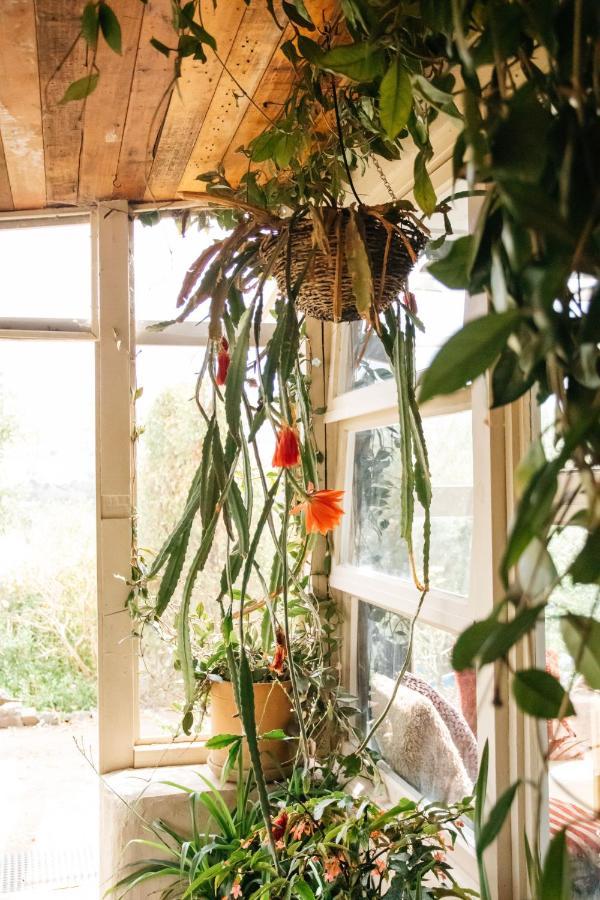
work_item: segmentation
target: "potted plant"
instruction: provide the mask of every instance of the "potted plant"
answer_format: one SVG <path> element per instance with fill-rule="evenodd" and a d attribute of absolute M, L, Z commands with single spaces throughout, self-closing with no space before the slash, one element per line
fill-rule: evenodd
<path fill-rule="evenodd" d="M 296 743 L 292 729 L 298 729 L 294 722 L 292 690 L 289 675 L 285 637 L 281 628 L 276 629 L 273 651 L 271 647 L 271 628 L 267 627 L 264 639 L 250 625 L 246 646 L 252 677 L 252 685 L 261 763 L 267 781 L 281 779 L 290 769 L 295 759 Z M 247 743 L 244 737 L 227 656 L 228 647 L 222 636 L 213 633 L 212 637 L 205 637 L 196 656 L 196 699 L 199 709 L 208 710 L 211 736 L 206 745 L 209 750 L 208 763 L 213 773 L 223 780 L 237 781 L 242 775 L 246 778 L 251 765 Z M 299 643 L 295 641 L 292 645 L 292 652 L 296 653 L 297 664 L 305 665 L 307 657 Z M 232 649 L 235 658 L 239 665 L 239 644 L 232 635 Z"/>

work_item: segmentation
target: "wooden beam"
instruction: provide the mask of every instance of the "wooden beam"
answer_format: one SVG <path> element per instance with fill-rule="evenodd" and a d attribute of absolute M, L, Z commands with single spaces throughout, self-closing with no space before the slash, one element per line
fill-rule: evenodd
<path fill-rule="evenodd" d="M 282 34 L 263 4 L 252 4 L 246 11 L 236 40 L 226 60 L 226 65 L 195 143 L 191 157 L 179 186 L 180 190 L 192 190 L 198 188 L 197 176 L 205 171 L 213 169 L 221 162 L 250 104 L 248 96 L 252 97 L 271 61 Z M 269 123 L 265 113 L 263 126 Z"/>
<path fill-rule="evenodd" d="M 83 43 L 75 41 L 80 30 L 81 0 L 35 0 L 38 41 L 38 61 L 41 93 L 47 204 L 76 204 L 78 197 L 79 163 L 82 138 L 82 101 L 60 105 L 60 101 L 69 84 L 87 74 L 87 53 Z M 72 51 L 65 60 L 71 47 Z"/>
<path fill-rule="evenodd" d="M 4 211 L 14 209 L 10 183 L 5 158 L 2 137 L 0 133 L 0 210 Z"/>
<path fill-rule="evenodd" d="M 155 158 L 152 166 L 146 198 L 150 200 L 174 198 L 213 97 L 222 77 L 222 65 L 209 49 L 207 62 L 203 63 L 189 59 L 184 60 L 181 76 L 172 94 L 160 136 Z M 216 38 L 220 59 L 227 59 L 247 9 L 244 0 L 227 0 L 227 5 L 220 3 L 215 11 L 211 3 L 206 3 L 203 12 L 204 27 Z"/>
<path fill-rule="evenodd" d="M 111 0 L 111 5 L 121 25 L 122 43 L 122 54 L 115 53 L 106 43 L 103 38 L 99 38 L 96 62 L 100 73 L 97 89 L 88 97 L 85 107 L 83 135 L 78 196 L 80 202 L 88 202 L 112 197 L 127 113 L 130 93 L 138 49 L 144 6 L 139 0 Z M 144 136 L 139 134 L 138 139 L 143 142 Z"/>
<path fill-rule="evenodd" d="M 158 52 L 150 43 L 151 38 L 155 38 L 168 46 L 172 46 L 176 38 L 172 25 L 172 10 L 170 0 L 149 0 L 143 8 L 144 12 L 137 56 L 113 193 L 114 197 L 142 200 L 145 194 L 152 164 L 156 139 L 168 108 L 174 71 L 173 61 Z"/>
<path fill-rule="evenodd" d="M 9 178 L 14 206 L 18 209 L 35 209 L 45 206 L 46 200 L 41 105 L 37 53 L 37 42 L 35 12 L 33 0 L 14 0 L 3 7 L 0 33 L 0 126 L 2 133 L 5 160 Z"/>

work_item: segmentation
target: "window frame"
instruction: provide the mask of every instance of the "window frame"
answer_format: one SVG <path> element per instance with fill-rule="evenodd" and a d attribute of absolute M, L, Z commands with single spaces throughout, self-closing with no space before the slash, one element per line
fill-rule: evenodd
<path fill-rule="evenodd" d="M 448 599 L 443 592 L 432 591 L 423 608 L 419 620 L 457 634 L 474 620 L 487 617 L 504 593 L 497 575 L 516 498 L 513 489 L 515 468 L 531 441 L 531 408 L 529 395 L 507 408 L 491 409 L 489 378 L 482 375 L 467 389 L 472 415 L 473 467 L 473 524 L 469 593 L 463 607 L 453 594 L 454 612 L 463 613 L 450 629 L 440 601 Z M 507 674 L 495 666 L 477 672 L 478 722 L 478 755 L 488 741 L 490 753 L 487 806 L 491 807 L 509 784 L 520 778 L 533 780 L 539 776 L 541 761 L 533 725 L 523 717 L 510 696 Z M 333 325 L 326 423 L 327 432 L 328 466 L 331 487 L 347 490 L 351 455 L 348 451 L 348 435 L 357 422 L 366 425 L 388 424 L 397 404 L 395 383 L 387 381 L 340 393 L 337 386 L 344 383 L 343 367 L 347 356 L 343 328 Z M 357 588 L 364 594 L 363 599 L 408 616 L 415 611 L 419 593 L 402 579 L 362 574 L 338 561 L 344 535 L 337 539 L 332 562 L 331 587 L 344 613 L 342 665 L 343 680 L 352 694 L 357 692 L 358 603 Z M 525 896 L 527 892 L 527 871 L 520 834 L 535 821 L 535 799 L 527 790 L 522 800 L 514 805 L 505 829 L 484 854 L 492 893 L 499 897 Z M 424 416 L 451 413 L 465 408 L 466 398 L 463 391 L 451 396 L 437 398 L 421 410 Z M 392 800 L 404 795 L 418 798 L 418 792 L 385 765 L 381 769 Z M 461 848 L 453 860 L 472 883 L 478 882 L 473 844 Z M 465 322 L 487 313 L 487 297 L 465 295 Z M 468 234 L 474 230 L 482 200 L 477 197 L 468 199 Z M 443 164 L 432 179 L 439 190 L 450 173 Z M 490 702 L 494 696 L 502 697 L 500 706 Z M 395 603 L 390 603 L 393 588 Z"/>

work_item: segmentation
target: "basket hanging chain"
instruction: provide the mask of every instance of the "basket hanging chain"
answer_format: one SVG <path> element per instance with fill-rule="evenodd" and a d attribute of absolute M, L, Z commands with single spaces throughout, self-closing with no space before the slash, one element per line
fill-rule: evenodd
<path fill-rule="evenodd" d="M 384 171 L 380 164 L 376 154 L 372 153 L 371 156 L 375 167 L 380 177 L 382 182 L 387 190 L 393 202 L 397 202 L 398 200 Z"/>

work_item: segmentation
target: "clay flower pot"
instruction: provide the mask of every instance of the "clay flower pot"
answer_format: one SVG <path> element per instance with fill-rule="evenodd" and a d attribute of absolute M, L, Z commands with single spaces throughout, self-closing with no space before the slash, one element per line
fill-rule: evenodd
<path fill-rule="evenodd" d="M 293 716 L 293 707 L 290 682 L 273 682 L 253 684 L 257 731 L 259 735 L 278 729 L 288 732 L 288 728 Z M 232 682 L 213 682 L 210 693 L 210 714 L 212 735 L 225 734 L 241 734 L 243 730 L 235 701 Z M 267 740 L 259 742 L 263 770 L 267 781 L 279 779 L 289 773 L 295 756 L 296 741 Z M 228 748 L 210 750 L 207 761 L 212 771 L 217 777 L 221 776 L 229 752 Z M 242 744 L 243 769 L 246 773 L 251 767 L 246 740 Z M 239 767 L 235 766 L 228 776 L 228 781 L 237 781 Z"/>

